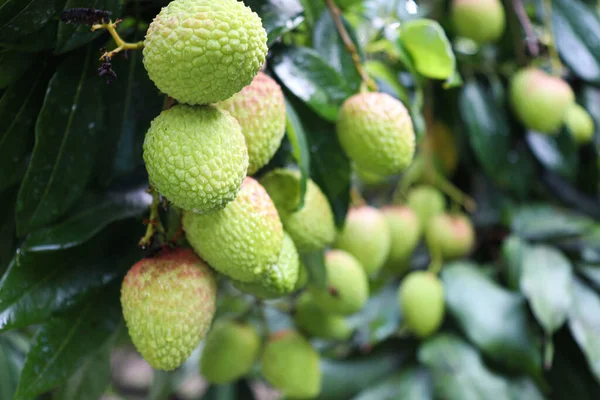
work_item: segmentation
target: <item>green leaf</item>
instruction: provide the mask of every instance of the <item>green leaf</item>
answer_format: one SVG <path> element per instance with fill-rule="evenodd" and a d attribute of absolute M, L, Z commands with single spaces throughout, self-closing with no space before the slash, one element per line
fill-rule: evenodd
<path fill-rule="evenodd" d="M 12 399 L 17 387 L 19 378 L 23 365 L 23 355 L 16 349 L 14 347 L 9 337 L 0 336 L 0 399 Z"/>
<path fill-rule="evenodd" d="M 573 300 L 572 305 L 569 311 L 568 323 L 571 333 L 583 352 L 588 362 L 589 366 L 597 381 L 600 382 L 600 296 L 578 279 L 574 279 L 573 286 Z"/>
<path fill-rule="evenodd" d="M 241 399 L 254 400 L 255 398 L 254 394 L 247 381 L 241 380 L 235 383 L 216 385 L 211 385 L 207 392 L 202 398 L 204 400 L 236 400 Z"/>
<path fill-rule="evenodd" d="M 0 192 L 0 238 L 3 238 L 0 241 L 0 277 L 3 274 L 13 257 L 16 247 L 16 242 L 14 214 L 16 199 L 16 190 L 10 190 L 5 192 Z"/>
<path fill-rule="evenodd" d="M 447 79 L 455 75 L 456 63 L 454 54 L 450 43 L 443 29 L 437 21 L 426 19 L 418 19 L 405 22 L 401 25 L 400 39 L 412 58 L 418 72 L 425 77 L 437 79 Z"/>
<path fill-rule="evenodd" d="M 10 50 L 35 53 L 40 51 L 53 49 L 55 45 L 58 25 L 58 21 L 51 20 L 38 31 L 22 36 L 10 43 L 0 43 L 0 46 Z M 59 1 L 64 3 L 64 0 L 56 0 Z"/>
<path fill-rule="evenodd" d="M 511 227 L 515 234 L 525 239 L 532 240 L 545 240 L 556 239 L 581 234 L 593 226 L 593 220 L 569 210 L 551 206 L 546 204 L 534 204 L 521 207 L 515 211 L 512 217 Z"/>
<path fill-rule="evenodd" d="M 579 0 L 554 0 L 552 10 L 552 26 L 557 47 L 562 59 L 578 76 L 587 81 L 600 83 L 600 44 L 596 39 L 600 34 L 600 21 L 596 11 Z"/>
<path fill-rule="evenodd" d="M 62 54 L 75 49 L 91 41 L 103 33 L 103 30 L 92 32 L 89 25 L 68 24 L 60 20 L 58 26 L 57 41 L 55 51 L 56 54 Z M 67 0 L 64 9 L 79 8 L 79 7 L 92 8 L 112 12 L 111 16 L 113 20 L 117 19 L 120 15 L 124 0 Z"/>
<path fill-rule="evenodd" d="M 64 4 L 64 0 L 4 0 L 0 6 L 0 43 L 11 43 L 19 38 L 37 31 L 43 28 L 57 13 L 60 9 L 61 4 Z"/>
<path fill-rule="evenodd" d="M 359 393 L 353 400 L 389 400 L 393 399 L 412 400 L 433 400 L 433 395 L 431 385 L 431 378 L 429 374 L 425 369 L 419 368 L 411 368 L 403 370 Z"/>
<path fill-rule="evenodd" d="M 352 95 L 353 91 L 342 76 L 325 62 L 316 51 L 305 47 L 287 47 L 273 57 L 273 69 L 281 82 L 297 97 L 309 106 L 312 110 L 323 118 L 332 122 L 337 120 L 339 108 L 345 99 Z"/>
<path fill-rule="evenodd" d="M 13 51 L 0 52 L 0 88 L 4 88 L 19 79 L 25 71 L 27 71 L 34 60 L 34 56 L 29 53 L 24 53 Z"/>
<path fill-rule="evenodd" d="M 528 244 L 517 236 L 511 234 L 510 236 L 506 238 L 503 244 L 502 249 L 506 269 L 505 270 L 506 277 L 509 288 L 514 291 L 518 291 L 520 286 L 520 281 L 524 265 L 524 258 L 525 254 L 528 249 Z"/>
<path fill-rule="evenodd" d="M 566 129 L 562 129 L 559 135 L 555 136 L 528 131 L 527 137 L 527 141 L 532 152 L 542 165 L 549 170 L 555 172 L 573 182 L 577 174 L 577 170 L 579 161 L 577 146 L 572 137 Z"/>
<path fill-rule="evenodd" d="M 96 150 L 103 121 L 103 111 L 100 88 L 106 83 L 96 75 L 96 66 L 97 54 L 92 46 L 72 55 L 61 64 L 50 82 L 43 105 L 37 120 L 35 145 L 30 163 L 20 190 L 17 206 L 17 231 L 21 235 L 51 222 L 63 215 L 82 194 L 91 175 L 92 168 L 96 160 Z"/>
<path fill-rule="evenodd" d="M 368 60 L 365 64 L 365 68 L 370 76 L 376 80 L 381 91 L 386 92 L 399 99 L 400 99 L 403 104 L 410 105 L 408 91 L 400 84 L 399 80 L 398 73 L 391 68 L 391 67 L 380 61 L 374 60 Z M 384 89 L 389 88 L 387 91 Z"/>
<path fill-rule="evenodd" d="M 524 377 L 514 379 L 509 383 L 509 388 L 511 395 L 512 400 L 520 400 L 524 399 L 531 400 L 545 400 L 545 397 L 540 390 L 533 381 Z"/>
<path fill-rule="evenodd" d="M 303 20 L 302 13 L 303 9 L 298 0 L 247 0 L 243 2 L 260 16 L 264 27 L 267 32 L 268 38 L 267 43 L 269 47 L 284 34 L 296 28 Z"/>
<path fill-rule="evenodd" d="M 525 250 L 520 281 L 521 290 L 528 300 L 535 316 L 545 330 L 547 334 L 552 334 L 563 325 L 566 320 L 568 311 L 570 307 L 572 298 L 572 283 L 573 275 L 571 263 L 560 251 L 548 246 L 534 246 Z"/>
<path fill-rule="evenodd" d="M 447 310 L 455 319 L 468 338 L 488 356 L 494 360 L 516 370 L 526 372 L 538 378 L 540 371 L 541 361 L 536 338 L 528 322 L 526 305 L 522 297 L 506 290 L 491 280 L 473 264 L 457 262 L 447 266 L 442 271 L 442 277 L 446 294 Z"/>
<path fill-rule="evenodd" d="M 160 400 L 167 399 L 174 391 L 174 373 L 160 370 L 156 370 L 153 374 L 153 378 L 151 387 L 150 387 L 148 396 L 149 400 Z"/>
<path fill-rule="evenodd" d="M 121 321 L 118 290 L 121 285 L 113 285 L 110 289 L 99 293 L 97 297 L 91 297 L 79 307 L 51 319 L 37 331 L 32 348 L 28 354 L 15 396 L 15 400 L 31 399 L 38 395 L 55 387 L 64 381 L 83 366 L 87 357 L 101 347 L 118 328 Z"/>
<path fill-rule="evenodd" d="M 301 209 L 304 205 L 304 201 L 307 185 L 307 179 L 309 178 L 310 170 L 310 152 L 308 145 L 304 128 L 298 116 L 291 103 L 285 98 L 287 120 L 286 121 L 286 134 L 292 146 L 292 153 L 298 165 L 301 174 L 300 189 L 300 202 L 297 209 Z"/>
<path fill-rule="evenodd" d="M 325 263 L 325 255 L 323 250 L 310 253 L 304 253 L 300 254 L 302 262 L 308 274 L 308 280 L 310 284 L 318 288 L 324 289 L 327 285 L 327 273 Z"/>
<path fill-rule="evenodd" d="M 600 290 L 600 264 L 597 265 L 581 264 L 576 266 L 576 270 L 586 279 L 598 290 Z"/>

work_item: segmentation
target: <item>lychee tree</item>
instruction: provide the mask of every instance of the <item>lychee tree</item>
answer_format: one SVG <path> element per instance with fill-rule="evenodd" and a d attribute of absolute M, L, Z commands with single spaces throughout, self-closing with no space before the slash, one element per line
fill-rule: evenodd
<path fill-rule="evenodd" d="M 0 400 L 45 398 L 260 399 L 271 398 L 368 399 L 600 399 L 600 157 L 600 15 L 594 2 L 583 0 L 96 0 L 0 0 Z"/>

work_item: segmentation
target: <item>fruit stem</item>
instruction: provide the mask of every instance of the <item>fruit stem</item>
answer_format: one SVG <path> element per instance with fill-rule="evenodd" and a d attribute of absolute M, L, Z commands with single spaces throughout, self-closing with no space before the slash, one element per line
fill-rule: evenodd
<path fill-rule="evenodd" d="M 547 44 L 551 65 L 551 71 L 553 75 L 560 75 L 562 68 L 562 64 L 557 50 L 555 44 L 552 21 L 552 7 L 551 0 L 543 0 L 542 2 L 544 10 L 544 23 L 549 39 Z"/>
<path fill-rule="evenodd" d="M 525 34 L 525 40 L 529 54 L 534 57 L 537 57 L 539 54 L 539 50 L 538 41 L 533 29 L 531 22 L 527 14 L 523 5 L 522 0 L 512 0 L 513 8 L 518 19 L 522 27 Z"/>
<path fill-rule="evenodd" d="M 158 192 L 155 188 L 151 186 L 148 191 L 152 196 L 152 202 L 150 206 L 150 214 L 149 218 L 147 222 L 147 226 L 145 235 L 141 238 L 139 242 L 139 246 L 143 248 L 148 248 L 152 244 L 152 240 L 156 232 L 164 233 L 165 232 L 164 228 L 160 219 L 159 213 L 160 197 Z"/>
<path fill-rule="evenodd" d="M 347 50 L 350 54 L 354 63 L 355 67 L 361 78 L 372 91 L 378 91 L 378 85 L 371 79 L 361 63 L 357 48 L 348 33 L 341 18 L 341 12 L 333 0 L 325 0 L 327 6 L 331 14 L 337 30 Z"/>
<path fill-rule="evenodd" d="M 108 23 L 104 23 L 96 24 L 92 26 L 91 31 L 95 31 L 99 29 L 106 29 L 110 34 L 113 39 L 117 45 L 117 47 L 111 51 L 107 52 L 104 52 L 100 58 L 102 60 L 106 58 L 106 57 L 111 58 L 118 53 L 122 51 L 131 50 L 139 50 L 144 47 L 143 40 L 136 43 L 132 43 L 126 42 L 121 38 L 116 29 L 116 28 L 121 21 L 122 20 L 118 19 L 114 22 L 110 21 Z"/>
<path fill-rule="evenodd" d="M 444 193 L 449 196 L 451 200 L 461 205 L 470 213 L 476 212 L 476 203 L 474 199 L 462 191 L 453 184 L 433 168 L 430 169 L 425 169 L 425 173 L 429 181 L 436 187 Z"/>
<path fill-rule="evenodd" d="M 439 246 L 431 246 L 434 247 L 430 249 L 431 261 L 428 267 L 428 271 L 435 275 L 438 275 L 443 265 L 443 261 L 441 253 Z"/>

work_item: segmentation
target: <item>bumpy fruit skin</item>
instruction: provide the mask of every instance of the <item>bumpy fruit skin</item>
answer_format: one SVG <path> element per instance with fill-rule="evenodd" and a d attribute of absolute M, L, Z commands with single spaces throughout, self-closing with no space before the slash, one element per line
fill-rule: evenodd
<path fill-rule="evenodd" d="M 441 214 L 433 218 L 429 223 L 426 233 L 426 241 L 429 249 L 432 254 L 438 253 L 445 260 L 459 258 L 465 256 L 471 252 L 473 248 L 475 240 L 475 235 L 473 226 L 469 218 L 463 215 Z"/>
<path fill-rule="evenodd" d="M 311 179 L 307 179 L 307 185 L 303 207 L 298 209 L 300 198 L 300 175 L 299 171 L 288 169 L 277 169 L 270 172 L 262 178 L 260 182 L 266 189 L 276 206 L 284 228 L 292 238 L 299 252 L 312 252 L 323 248 L 333 242 L 336 232 L 334 219 L 330 204 L 321 190 Z"/>
<path fill-rule="evenodd" d="M 589 142 L 592 140 L 594 133 L 594 123 L 589 113 L 580 105 L 574 103 L 568 107 L 565 117 L 565 123 L 570 133 L 578 144 L 584 144 Z"/>
<path fill-rule="evenodd" d="M 391 248 L 385 265 L 386 269 L 395 273 L 404 273 L 410 266 L 410 262 L 412 254 L 419 242 L 420 236 L 420 225 L 418 217 L 413 210 L 406 206 L 387 206 L 380 209 L 385 217 L 390 230 L 391 238 Z"/>
<path fill-rule="evenodd" d="M 131 268 L 124 279 L 121 289 L 121 302 L 124 316 L 131 339 L 138 350 L 147 362 L 156 369 L 171 370 L 181 365 L 190 355 L 204 337 L 209 328 L 215 312 L 217 289 L 213 271 L 189 249 L 178 249 L 155 257 L 142 259 Z"/>
<path fill-rule="evenodd" d="M 262 369 L 262 374 L 269 383 L 288 397 L 301 399 L 317 397 L 321 389 L 320 357 L 308 341 L 295 331 L 284 331 L 275 333 L 271 336 L 265 346 L 261 361 Z"/>
<path fill-rule="evenodd" d="M 329 250 L 325 256 L 325 263 L 327 274 L 327 287 L 323 289 L 311 286 L 310 290 L 316 304 L 326 313 L 341 315 L 347 315 L 352 314 L 360 310 L 364 305 L 368 299 L 369 292 L 368 279 L 359 261 L 349 253 L 341 250 Z"/>
<path fill-rule="evenodd" d="M 563 123 L 567 109 L 574 103 L 574 94 L 568 83 L 558 77 L 554 77 L 539 69 L 531 68 L 526 68 L 519 71 L 512 77 L 510 87 L 510 97 L 512 108 L 516 115 L 526 128 L 542 133 L 551 134 L 556 134 Z"/>
<path fill-rule="evenodd" d="M 381 93 L 361 93 L 352 96 L 344 102 L 340 112 L 337 124 L 337 134 L 343 149 L 358 168 L 383 176 L 399 173 L 406 169 L 413 160 L 415 149 L 415 135 L 410 115 L 402 103 L 387 94 Z"/>
<path fill-rule="evenodd" d="M 409 274 L 402 282 L 399 289 L 398 296 L 399 303 L 407 328 L 418 337 L 427 337 L 436 331 L 440 326 L 443 321 L 445 301 L 444 300 L 444 288 L 439 278 L 430 272 L 422 271 L 416 271 Z"/>
<path fill-rule="evenodd" d="M 345 319 L 341 316 L 324 312 L 317 304 L 309 292 L 303 292 L 297 300 L 294 316 L 294 320 L 297 326 L 308 335 L 325 339 L 340 340 L 344 340 L 348 339 L 352 332 Z"/>
<path fill-rule="evenodd" d="M 249 86 L 245 87 L 230 98 L 216 105 L 229 112 L 240 124 L 245 137 L 249 155 L 249 163 L 248 174 L 252 175 L 269 162 L 279 147 L 285 132 L 286 112 L 283 93 L 279 85 L 270 77 L 260 71 Z"/>
<path fill-rule="evenodd" d="M 196 252 L 214 268 L 218 271 L 238 281 L 245 282 L 258 282 L 270 265 L 277 262 L 280 254 L 283 242 L 283 229 L 274 205 L 264 188 L 255 180 L 248 177 L 244 182 L 237 198 L 222 210 L 207 214 L 198 214 L 190 212 L 183 212 L 183 226 L 187 239 Z"/>
<path fill-rule="evenodd" d="M 234 381 L 248 373 L 259 356 L 261 341 L 257 331 L 249 325 L 227 320 L 219 320 L 213 326 L 206 338 L 204 347 L 200 361 L 200 370 L 203 377 L 209 382 L 215 384 L 221 384 Z"/>
<path fill-rule="evenodd" d="M 290 236 L 284 233 L 283 245 L 277 262 L 268 267 L 259 281 L 254 283 L 250 283 L 234 282 L 234 286 L 240 290 L 253 295 L 262 299 L 273 299 L 287 295 L 294 291 L 299 275 L 300 263 L 298 253 Z"/>
<path fill-rule="evenodd" d="M 444 212 L 445 206 L 445 199 L 442 193 L 433 187 L 425 185 L 421 185 L 412 189 L 407 196 L 407 204 L 416 214 L 419 220 L 422 234 L 425 231 L 431 218 Z"/>
<path fill-rule="evenodd" d="M 482 44 L 496 41 L 501 37 L 504 32 L 506 23 L 505 11 L 500 0 L 454 0 L 452 4 L 451 13 L 451 17 L 454 27 L 459 35 L 471 39 L 477 43 Z"/>
<path fill-rule="evenodd" d="M 228 114 L 212 106 L 194 107 L 183 105 L 177 105 L 163 112 L 153 120 L 144 140 L 143 155 L 150 182 L 175 205 L 183 209 L 199 213 L 211 212 L 222 208 L 235 198 L 245 177 L 248 164 L 248 156 L 244 138 L 239 125 L 235 119 Z"/>
<path fill-rule="evenodd" d="M 366 273 L 370 276 L 377 273 L 384 264 L 389 254 L 391 243 L 390 231 L 384 216 L 378 209 L 368 206 L 357 207 L 351 208 L 348 213 L 344 228 L 339 234 L 335 242 L 334 247 L 345 251 L 353 255 L 362 265 Z"/>
<path fill-rule="evenodd" d="M 229 98 L 250 83 L 265 62 L 267 50 L 267 36 L 259 16 L 238 0 L 174 0 L 161 10 L 149 27 L 144 43 L 143 62 L 150 78 L 161 91 L 183 103 L 194 105 L 214 103 Z"/>

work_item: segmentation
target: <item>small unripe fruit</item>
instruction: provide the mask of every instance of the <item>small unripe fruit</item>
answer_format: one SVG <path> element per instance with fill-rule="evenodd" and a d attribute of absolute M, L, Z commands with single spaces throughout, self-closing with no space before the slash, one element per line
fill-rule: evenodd
<path fill-rule="evenodd" d="M 387 94 L 381 93 L 359 93 L 346 100 L 341 108 L 337 124 L 337 133 L 341 146 L 357 167 L 378 175 L 384 176 L 399 173 L 405 170 L 412 162 L 415 150 L 415 135 L 410 115 L 402 103 Z"/>
<path fill-rule="evenodd" d="M 195 251 L 215 269 L 237 281 L 246 282 L 256 282 L 262 279 L 263 274 L 271 264 L 276 263 L 281 252 L 283 241 L 283 229 L 276 208 L 264 188 L 255 180 L 250 177 L 246 178 L 236 199 L 230 203 L 222 210 L 207 214 L 198 214 L 190 212 L 183 212 L 183 226 L 188 241 Z"/>
<path fill-rule="evenodd" d="M 501 37 L 504 32 L 506 23 L 505 11 L 500 0 L 454 0 L 452 4 L 451 13 L 451 17 L 453 25 L 459 35 L 471 39 L 477 43 L 482 44 L 496 41 Z"/>
<path fill-rule="evenodd" d="M 416 214 L 419 220 L 421 232 L 425 232 L 431 218 L 444 212 L 446 202 L 443 194 L 432 186 L 422 185 L 414 188 L 407 194 L 407 204 Z"/>
<path fill-rule="evenodd" d="M 340 250 L 329 250 L 325 256 L 325 263 L 327 275 L 327 287 L 322 289 L 314 287 L 310 289 L 315 302 L 324 312 L 341 315 L 348 315 L 359 311 L 364 305 L 368 299 L 369 290 L 368 279 L 359 261 L 350 254 Z"/>
<path fill-rule="evenodd" d="M 407 328 L 418 337 L 425 337 L 430 335 L 438 329 L 443 321 L 445 301 L 444 300 L 444 289 L 442 284 L 438 277 L 430 272 L 422 271 L 410 272 L 401 283 L 398 294 L 399 303 L 404 319 Z"/>
<path fill-rule="evenodd" d="M 303 207 L 298 209 L 300 202 L 300 173 L 294 170 L 286 169 L 276 169 L 263 177 L 260 182 L 266 189 L 276 206 L 284 228 L 292 238 L 299 252 L 312 252 L 323 248 L 332 243 L 336 233 L 334 219 L 330 204 L 321 190 L 311 179 L 307 179 L 307 184 Z"/>
<path fill-rule="evenodd" d="M 309 335 L 325 339 L 340 340 L 344 340 L 348 339 L 352 332 L 344 317 L 337 315 L 324 312 L 317 304 L 314 300 L 312 295 L 308 292 L 304 292 L 297 300 L 294 316 L 294 320 L 297 326 Z"/>
<path fill-rule="evenodd" d="M 563 123 L 567 109 L 574 103 L 574 94 L 568 83 L 558 77 L 552 76 L 539 69 L 527 68 L 519 71 L 512 77 L 510 87 L 510 97 L 512 108 L 519 119 L 527 129 L 548 134 L 556 134 Z"/>
<path fill-rule="evenodd" d="M 245 177 L 248 164 L 248 156 L 244 138 L 239 125 L 235 119 L 228 114 L 212 106 L 194 107 L 183 105 L 177 105 L 163 112 L 153 120 L 144 140 L 143 155 L 150 182 L 175 205 L 183 209 L 200 213 L 211 212 L 222 208 L 235 198 Z"/>
<path fill-rule="evenodd" d="M 221 384 L 234 381 L 248 373 L 259 356 L 261 341 L 257 332 L 252 326 L 234 321 L 222 320 L 216 322 L 206 337 L 205 344 L 200 361 L 200 370 L 203 377 L 209 382 L 215 384 Z"/>
<path fill-rule="evenodd" d="M 218 103 L 218 107 L 227 111 L 240 123 L 248 147 L 249 161 L 248 174 L 252 175 L 269 162 L 279 147 L 285 132 L 286 112 L 283 93 L 279 85 L 270 77 L 260 71 L 249 86 L 244 87 L 241 91 L 225 101 Z"/>
<path fill-rule="evenodd" d="M 594 123 L 589 113 L 584 108 L 577 104 L 574 103 L 568 107 L 565 117 L 565 123 L 569 131 L 577 144 L 584 144 L 589 142 L 592 140 L 594 133 Z"/>
<path fill-rule="evenodd" d="M 307 340 L 295 331 L 285 331 L 272 334 L 265 346 L 261 361 L 262 375 L 273 387 L 281 391 L 287 397 L 303 399 L 316 397 L 321 389 L 321 380 L 320 359 L 319 355 Z"/>
<path fill-rule="evenodd" d="M 397 273 L 404 273 L 410 266 L 410 262 L 412 254 L 418 244 L 420 236 L 420 225 L 419 220 L 414 211 L 408 207 L 404 206 L 386 206 L 381 209 L 384 216 L 390 229 L 391 239 L 391 245 L 389 254 L 385 265 L 388 270 Z"/>
<path fill-rule="evenodd" d="M 190 355 L 204 337 L 210 326 L 215 311 L 217 288 L 213 271 L 189 249 L 178 249 L 150 258 L 142 259 L 131 268 L 124 279 L 121 290 L 121 302 L 124 316 L 131 339 L 138 350 L 147 362 L 156 369 L 171 370 L 181 365 Z"/>
<path fill-rule="evenodd" d="M 390 250 L 391 240 L 389 228 L 385 218 L 381 212 L 377 209 L 369 206 L 360 206 L 362 207 L 351 208 L 348 213 L 344 228 L 337 238 L 334 246 L 351 254 L 359 261 L 368 275 L 373 275 L 379 271 L 387 259 Z"/>
<path fill-rule="evenodd" d="M 250 283 L 235 282 L 234 286 L 240 290 L 253 295 L 262 299 L 272 299 L 288 295 L 294 291 L 299 277 L 299 256 L 292 240 L 288 235 L 284 233 L 283 245 L 277 262 L 272 264 L 267 268 L 258 282 Z"/>
<path fill-rule="evenodd" d="M 161 10 L 149 27 L 144 43 L 143 62 L 150 78 L 161 91 L 181 102 L 193 105 L 214 103 L 228 98 L 250 83 L 265 62 L 267 50 L 267 35 L 259 16 L 238 0 L 174 0 Z"/>
<path fill-rule="evenodd" d="M 463 215 L 441 214 L 431 219 L 426 232 L 426 240 L 428 248 L 433 255 L 438 254 L 445 260 L 453 259 L 463 257 L 469 254 L 473 249 L 475 238 L 474 228 L 469 218 Z"/>

